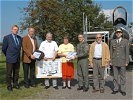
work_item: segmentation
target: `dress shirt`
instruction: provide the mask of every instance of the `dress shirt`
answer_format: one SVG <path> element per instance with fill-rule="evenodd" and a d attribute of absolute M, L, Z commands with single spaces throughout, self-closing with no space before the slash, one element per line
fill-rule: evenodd
<path fill-rule="evenodd" d="M 54 41 L 49 42 L 46 40 L 42 42 L 39 48 L 39 50 L 43 52 L 44 53 L 46 58 L 53 58 L 56 51 L 57 52 L 59 49 L 57 43 Z"/>
<path fill-rule="evenodd" d="M 122 38 L 118 38 L 120 39 L 117 39 L 117 43 L 120 43 Z"/>
<path fill-rule="evenodd" d="M 31 41 L 33 47 L 33 51 L 34 53 L 35 49 L 34 39 L 29 36 L 29 33 L 28 35 Z"/>
<path fill-rule="evenodd" d="M 94 58 L 102 58 L 102 43 L 97 43 L 96 41 L 94 52 Z"/>

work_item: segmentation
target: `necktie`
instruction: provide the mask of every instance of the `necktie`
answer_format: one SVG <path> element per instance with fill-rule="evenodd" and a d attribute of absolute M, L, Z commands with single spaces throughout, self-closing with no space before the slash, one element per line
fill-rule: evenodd
<path fill-rule="evenodd" d="M 117 41 L 118 45 L 120 42 L 119 38 Z"/>
<path fill-rule="evenodd" d="M 15 36 L 15 41 L 17 47 L 18 45 L 17 36 Z"/>

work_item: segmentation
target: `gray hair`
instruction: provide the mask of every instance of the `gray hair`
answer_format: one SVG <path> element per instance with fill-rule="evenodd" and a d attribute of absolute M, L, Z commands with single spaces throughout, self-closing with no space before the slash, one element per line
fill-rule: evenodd
<path fill-rule="evenodd" d="M 34 29 L 35 30 L 33 27 L 29 27 L 28 30 L 29 32 L 30 29 Z"/>
<path fill-rule="evenodd" d="M 97 35 L 96 33 L 96 38 L 99 34 L 102 38 L 102 34 L 98 33 Z"/>
<path fill-rule="evenodd" d="M 49 31 L 46 35 L 46 36 L 51 35 L 52 37 L 52 33 L 50 32 Z"/>

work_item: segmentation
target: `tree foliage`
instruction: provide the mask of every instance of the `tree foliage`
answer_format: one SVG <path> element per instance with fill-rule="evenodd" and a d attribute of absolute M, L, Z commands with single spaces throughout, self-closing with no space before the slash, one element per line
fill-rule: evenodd
<path fill-rule="evenodd" d="M 31 0 L 29 3 L 28 7 L 27 7 L 23 9 L 24 17 L 20 24 L 21 24 L 21 31 L 25 30 L 28 27 L 34 27 L 36 30 L 36 34 L 43 39 L 45 39 L 45 36 L 47 32 L 51 32 L 54 37 L 54 40 L 61 44 L 62 38 L 65 34 L 68 34 L 70 38 L 70 42 L 75 43 L 73 44 L 77 43 L 77 36 L 79 33 L 83 33 L 83 13 L 84 11 L 88 18 L 88 22 L 90 22 L 91 26 L 91 31 L 95 31 L 95 27 L 100 27 L 99 31 L 102 30 L 104 29 L 102 28 L 108 28 L 112 27 L 112 23 L 107 21 L 107 19 L 103 13 L 99 13 L 101 9 L 100 5 L 96 4 L 93 3 L 92 0 Z M 83 2 L 84 1 L 86 2 Z"/>

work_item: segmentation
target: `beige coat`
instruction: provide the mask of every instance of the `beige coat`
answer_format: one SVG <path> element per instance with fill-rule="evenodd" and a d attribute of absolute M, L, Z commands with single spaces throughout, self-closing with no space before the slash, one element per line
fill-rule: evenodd
<path fill-rule="evenodd" d="M 110 59 L 110 55 L 109 46 L 104 42 L 102 42 L 102 67 L 106 67 L 109 63 Z M 94 51 L 96 42 L 93 42 L 90 47 L 89 58 L 89 62 L 92 63 L 93 63 Z"/>

